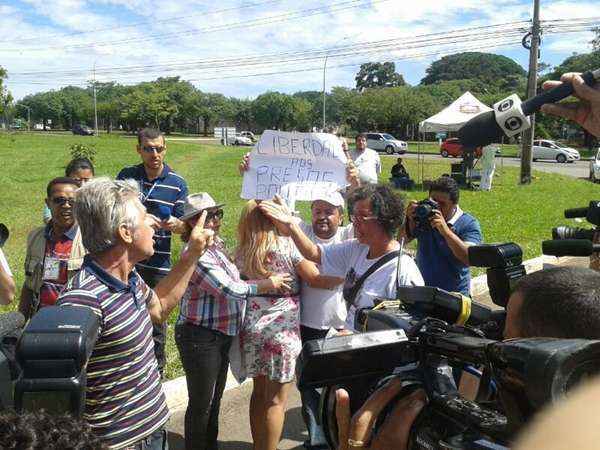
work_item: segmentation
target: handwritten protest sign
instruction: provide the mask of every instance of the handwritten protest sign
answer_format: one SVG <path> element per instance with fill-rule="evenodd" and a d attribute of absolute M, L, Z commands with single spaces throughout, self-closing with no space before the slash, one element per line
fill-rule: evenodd
<path fill-rule="evenodd" d="M 249 170 L 244 174 L 241 197 L 245 199 L 269 199 L 278 194 L 286 198 L 291 205 L 297 200 L 312 200 L 318 196 L 346 187 L 346 165 L 347 159 L 343 151 L 340 140 L 332 134 L 318 133 L 301 133 L 266 130 L 250 155 Z"/>

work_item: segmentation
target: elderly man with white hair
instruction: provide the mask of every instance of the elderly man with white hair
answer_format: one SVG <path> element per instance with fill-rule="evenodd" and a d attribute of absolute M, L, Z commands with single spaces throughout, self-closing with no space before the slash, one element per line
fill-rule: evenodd
<path fill-rule="evenodd" d="M 78 190 L 75 198 L 74 213 L 81 232 L 83 243 L 89 253 L 86 257 L 79 273 L 73 277 L 58 299 L 57 305 L 81 306 L 89 308 L 100 317 L 101 329 L 87 368 L 86 402 L 84 417 L 94 431 L 110 448 L 159 449 L 167 448 L 165 425 L 169 414 L 153 349 L 152 324 L 166 321 L 170 312 L 178 303 L 185 290 L 199 258 L 212 241 L 212 230 L 204 230 L 205 212 L 191 232 L 187 248 L 171 271 L 152 291 L 135 271 L 135 264 L 152 256 L 155 219 L 147 213 L 140 201 L 137 187 L 125 181 L 114 181 L 107 179 L 96 179 Z"/>

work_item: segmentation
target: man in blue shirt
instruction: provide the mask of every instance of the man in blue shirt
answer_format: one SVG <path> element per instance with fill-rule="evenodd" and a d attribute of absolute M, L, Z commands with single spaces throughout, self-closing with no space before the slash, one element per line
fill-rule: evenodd
<path fill-rule="evenodd" d="M 122 169 L 117 176 L 118 180 L 131 179 L 137 183 L 140 193 L 140 200 L 145 207 L 150 217 L 155 223 L 156 232 L 154 236 L 154 254 L 149 258 L 136 264 L 136 268 L 141 277 L 150 287 L 154 288 L 162 278 L 168 274 L 171 268 L 171 243 L 172 233 L 181 233 L 184 229 L 183 223 L 179 218 L 183 213 L 183 204 L 188 194 L 188 189 L 185 180 L 164 163 L 167 148 L 164 137 L 157 129 L 145 128 L 138 133 L 138 140 L 137 151 L 143 163 Z M 154 325 L 153 333 L 156 357 L 161 375 L 167 359 L 164 353 L 166 338 L 166 324 Z"/>
<path fill-rule="evenodd" d="M 407 208 L 407 220 L 405 228 L 405 235 L 409 239 L 417 238 L 417 265 L 420 270 L 426 285 L 440 288 L 449 291 L 470 295 L 470 278 L 468 254 L 468 246 L 480 244 L 483 240 L 480 225 L 476 218 L 462 210 L 458 205 L 459 197 L 459 189 L 456 181 L 449 177 L 444 176 L 432 182 L 429 192 L 429 197 L 439 204 L 439 209 L 434 211 L 429 220 L 428 226 L 418 227 L 415 221 L 415 210 L 418 202 L 412 201 Z"/>

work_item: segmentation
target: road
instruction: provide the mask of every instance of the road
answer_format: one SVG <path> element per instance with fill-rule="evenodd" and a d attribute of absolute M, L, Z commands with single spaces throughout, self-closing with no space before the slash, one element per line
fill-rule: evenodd
<path fill-rule="evenodd" d="M 550 173 L 556 173 L 571 176 L 578 178 L 588 178 L 589 174 L 589 161 L 577 161 L 573 163 L 567 163 L 561 164 L 554 161 L 536 161 L 531 164 L 534 170 Z M 496 168 L 499 169 L 503 165 L 507 167 L 520 167 L 520 158 L 504 157 L 506 158 L 497 158 L 496 163 Z M 444 158 L 440 155 L 430 154 L 425 154 L 425 159 L 435 161 L 459 162 L 459 159 L 449 158 Z M 417 154 L 410 153 L 402 155 L 402 158 L 413 159 L 417 158 Z M 397 155 L 389 155 L 381 154 L 380 156 L 387 158 L 397 158 Z"/>

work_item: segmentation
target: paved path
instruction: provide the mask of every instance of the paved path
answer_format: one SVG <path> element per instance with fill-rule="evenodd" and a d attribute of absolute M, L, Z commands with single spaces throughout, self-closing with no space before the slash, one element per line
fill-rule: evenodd
<path fill-rule="evenodd" d="M 557 173 L 571 176 L 579 178 L 588 178 L 589 174 L 589 161 L 577 161 L 573 163 L 567 163 L 561 164 L 554 161 L 538 161 L 531 163 L 534 170 L 551 173 Z M 507 167 L 520 167 L 520 158 L 505 157 L 496 159 L 496 169 L 499 169 L 503 165 Z M 455 162 L 459 162 L 461 159 L 449 158 L 444 158 L 440 155 L 430 154 L 425 154 L 425 160 Z M 417 154 L 410 153 L 401 156 L 404 158 L 411 159 L 417 158 Z M 388 158 L 397 158 L 397 155 L 390 155 L 380 154 L 380 156 Z"/>

